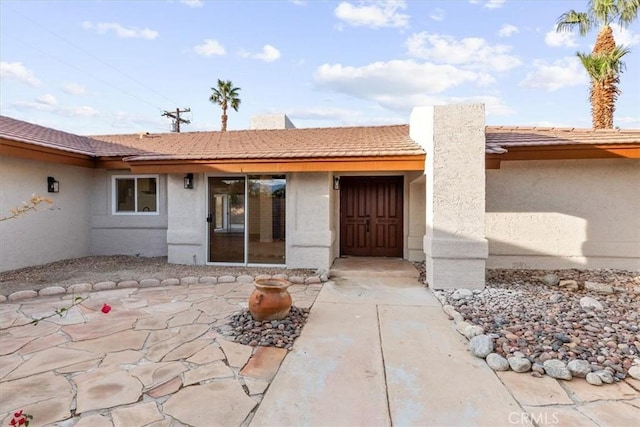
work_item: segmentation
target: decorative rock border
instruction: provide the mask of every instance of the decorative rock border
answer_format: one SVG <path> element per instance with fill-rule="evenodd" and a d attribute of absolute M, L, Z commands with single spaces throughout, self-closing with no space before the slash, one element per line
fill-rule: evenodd
<path fill-rule="evenodd" d="M 494 352 L 494 340 L 500 337 L 496 334 L 486 334 L 483 326 L 473 325 L 466 321 L 462 315 L 453 306 L 448 304 L 447 297 L 441 292 L 437 290 L 432 291 L 442 306 L 443 311 L 455 323 L 456 331 L 468 339 L 468 350 L 476 357 L 484 359 L 490 368 L 496 371 L 506 371 L 510 369 L 519 373 L 531 372 L 531 376 L 540 377 L 546 375 L 554 379 L 571 380 L 575 377 L 584 379 L 590 384 L 596 386 L 613 383 L 620 380 L 612 375 L 608 370 L 599 370 L 592 372 L 590 364 L 586 361 L 578 359 L 566 363 L 558 359 L 545 360 L 542 364 L 538 363 L 533 364 L 522 352 L 515 352 L 511 357 L 506 358 L 499 354 Z M 640 358 L 636 358 L 633 365 L 628 371 L 628 375 L 632 378 L 640 380 Z M 451 295 L 452 299 L 468 298 L 473 296 L 473 291 L 466 289 L 458 289 Z"/>
<path fill-rule="evenodd" d="M 328 275 L 325 273 L 314 276 L 303 277 L 301 276 L 289 276 L 285 274 L 278 274 L 272 275 L 258 274 L 254 276 L 245 274 L 237 276 L 227 275 L 216 277 L 211 276 L 195 277 L 191 276 L 180 278 L 169 278 L 162 280 L 153 278 L 141 279 L 140 281 L 128 280 L 117 282 L 110 281 L 98 282 L 94 284 L 88 283 L 79 283 L 70 285 L 66 288 L 58 285 L 46 287 L 39 291 L 31 290 L 22 290 L 11 293 L 8 297 L 4 295 L 0 295 L 0 303 L 8 301 L 13 302 L 34 298 L 39 296 L 43 297 L 64 294 L 76 294 L 97 291 L 125 288 L 136 288 L 174 286 L 185 286 L 199 284 L 204 284 L 213 285 L 219 283 L 251 283 L 257 279 L 277 278 L 287 280 L 293 284 L 302 284 L 306 285 L 315 284 L 320 284 L 329 280 Z"/>

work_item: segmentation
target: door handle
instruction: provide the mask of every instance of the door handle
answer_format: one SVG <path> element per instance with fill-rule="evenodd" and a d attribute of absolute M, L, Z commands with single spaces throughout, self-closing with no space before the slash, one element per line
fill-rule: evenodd
<path fill-rule="evenodd" d="M 368 214 L 366 217 L 366 232 L 369 232 L 370 230 L 370 218 Z"/>
<path fill-rule="evenodd" d="M 206 221 L 209 223 L 213 222 L 212 221 L 212 215 L 210 212 L 207 216 Z"/>

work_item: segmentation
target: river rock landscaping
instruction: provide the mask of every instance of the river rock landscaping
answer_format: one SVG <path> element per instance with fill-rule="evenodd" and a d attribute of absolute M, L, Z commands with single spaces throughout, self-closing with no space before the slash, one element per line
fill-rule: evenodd
<path fill-rule="evenodd" d="M 230 317 L 229 324 L 219 327 L 218 330 L 221 334 L 238 343 L 251 346 L 273 346 L 279 348 L 291 349 L 296 338 L 300 336 L 303 327 L 307 320 L 309 314 L 309 310 L 292 306 L 288 316 L 281 320 L 273 320 L 255 321 L 247 308 L 238 313 Z"/>
<path fill-rule="evenodd" d="M 477 357 L 485 358 L 494 371 L 510 369 L 519 372 L 530 372 L 534 376 L 548 375 L 555 378 L 568 380 L 574 377 L 586 378 L 590 384 L 597 385 L 619 381 L 629 376 L 640 380 L 640 273 L 608 269 L 598 270 L 510 270 L 497 269 L 488 271 L 486 288 L 481 290 L 434 290 L 448 316 L 456 322 L 456 330 L 471 340 L 468 349 Z M 493 342 L 493 349 L 488 353 L 489 339 Z"/>

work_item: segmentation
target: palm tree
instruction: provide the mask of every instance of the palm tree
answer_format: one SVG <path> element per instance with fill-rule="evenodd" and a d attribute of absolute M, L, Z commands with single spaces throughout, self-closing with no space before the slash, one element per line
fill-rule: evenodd
<path fill-rule="evenodd" d="M 613 115 L 615 108 L 615 103 L 620 93 L 618 86 L 619 82 L 619 74 L 624 70 L 625 65 L 621 58 L 628 53 L 629 49 L 622 46 L 616 46 L 612 52 L 595 54 L 597 53 L 586 54 L 579 52 L 577 54 L 581 61 L 591 80 L 590 99 L 591 104 L 593 125 L 594 129 L 613 129 Z"/>
<path fill-rule="evenodd" d="M 227 122 L 228 118 L 227 114 L 227 110 L 229 106 L 237 112 L 242 100 L 238 97 L 238 93 L 242 88 L 233 87 L 231 80 L 223 81 L 218 78 L 217 87 L 210 88 L 213 92 L 208 100 L 219 105 L 222 107 L 221 126 L 221 131 L 227 131 Z"/>
<path fill-rule="evenodd" d="M 592 121 L 594 129 L 613 128 L 613 113 L 615 109 L 615 101 L 620 93 L 618 86 L 619 82 L 619 74 L 625 66 L 619 59 L 629 51 L 621 46 L 617 47 L 610 24 L 616 23 L 625 28 L 636 19 L 640 4 L 640 0 L 589 0 L 587 12 L 579 12 L 571 10 L 561 15 L 557 22 L 556 31 L 569 31 L 577 27 L 581 36 L 585 36 L 590 30 L 597 26 L 599 30 L 593 50 L 591 54 L 577 53 L 591 79 L 590 97 L 592 114 Z M 603 73 L 596 73 L 600 80 L 594 78 L 593 69 L 607 69 L 605 80 Z M 605 62 L 609 62 L 606 67 L 601 66 Z M 590 71 L 587 67 L 587 63 L 592 68 Z M 618 54 L 613 53 L 617 49 L 619 50 Z M 611 71 L 615 75 L 610 75 Z"/>

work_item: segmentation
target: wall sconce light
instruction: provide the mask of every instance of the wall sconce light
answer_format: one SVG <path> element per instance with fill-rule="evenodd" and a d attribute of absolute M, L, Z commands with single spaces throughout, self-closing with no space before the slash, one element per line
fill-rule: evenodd
<path fill-rule="evenodd" d="M 47 189 L 49 193 L 58 193 L 59 191 L 59 181 L 55 180 L 55 178 L 51 176 L 47 176 Z"/>
<path fill-rule="evenodd" d="M 339 190 L 340 188 L 340 177 L 334 176 L 333 179 L 333 189 L 335 190 Z"/>
<path fill-rule="evenodd" d="M 185 175 L 184 180 L 184 188 L 187 189 L 193 189 L 194 187 L 194 180 L 193 173 L 189 173 Z"/>

